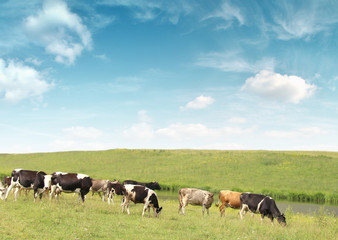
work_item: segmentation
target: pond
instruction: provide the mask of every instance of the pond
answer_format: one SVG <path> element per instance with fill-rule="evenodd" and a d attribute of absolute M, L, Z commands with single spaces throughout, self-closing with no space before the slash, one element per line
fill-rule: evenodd
<path fill-rule="evenodd" d="M 313 203 L 294 202 L 284 201 L 276 201 L 277 206 L 282 213 L 284 213 L 289 207 L 294 213 L 311 214 L 311 215 L 320 211 L 324 211 L 324 213 L 331 214 L 335 216 L 337 216 L 338 210 L 338 206 L 334 205 L 317 204 Z M 157 194 L 160 200 L 177 200 L 177 202 L 179 198 L 177 192 L 163 191 L 157 191 Z M 214 197 L 216 203 L 218 200 L 218 196 Z"/>

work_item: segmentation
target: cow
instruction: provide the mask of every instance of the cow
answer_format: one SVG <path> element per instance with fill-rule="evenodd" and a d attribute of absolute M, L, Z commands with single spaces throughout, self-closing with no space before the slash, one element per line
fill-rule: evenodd
<path fill-rule="evenodd" d="M 90 189 L 92 192 L 92 198 L 95 192 L 97 192 L 102 200 L 103 201 L 105 201 L 105 197 L 107 193 L 107 188 L 109 180 L 93 179 L 92 180 L 92 187 Z M 101 195 L 101 191 L 103 195 L 102 197 Z"/>
<path fill-rule="evenodd" d="M 33 189 L 35 179 L 38 172 L 38 171 L 27 170 L 19 169 L 14 169 L 11 174 L 11 183 L 6 191 L 5 200 L 7 200 L 9 194 L 11 190 L 11 189 L 16 188 L 15 192 L 14 193 L 15 197 L 15 201 L 17 200 L 17 196 L 19 189 L 19 188 L 28 189 L 28 190 Z M 47 174 L 43 172 L 39 172 L 45 174 Z"/>
<path fill-rule="evenodd" d="M 119 180 L 112 181 L 114 182 L 109 181 L 107 186 L 108 200 L 108 204 L 110 204 L 111 200 L 114 205 L 114 201 L 113 201 L 115 193 L 117 195 L 119 195 L 124 196 L 125 190 L 125 188 L 123 184 L 121 184 Z"/>
<path fill-rule="evenodd" d="M 122 183 L 125 185 L 126 184 L 139 185 L 144 186 L 152 190 L 161 190 L 161 188 L 158 182 L 150 182 L 148 183 L 140 182 L 132 180 L 126 180 Z"/>
<path fill-rule="evenodd" d="M 34 195 L 34 202 L 35 202 L 39 194 L 40 199 L 42 198 L 42 194 L 51 187 L 51 179 L 52 175 L 48 175 L 44 172 L 41 171 L 37 172 L 33 185 Z"/>
<path fill-rule="evenodd" d="M 273 224 L 274 217 L 275 219 L 276 217 L 278 221 L 282 226 L 286 226 L 286 219 L 284 214 L 281 214 L 275 203 L 274 199 L 268 196 L 258 194 L 248 193 L 242 193 L 240 196 L 241 205 L 240 214 L 241 219 L 243 219 L 243 217 L 247 211 L 249 211 L 256 214 L 261 214 L 261 221 L 266 216 L 271 220 L 271 224 Z"/>
<path fill-rule="evenodd" d="M 217 204 L 216 205 L 218 208 L 218 205 L 221 213 L 221 217 L 224 216 L 225 210 L 228 207 L 230 207 L 234 209 L 240 209 L 241 205 L 240 198 L 241 193 L 227 190 L 223 190 L 219 192 L 219 200 Z M 219 206 L 219 204 L 221 201 L 221 206 Z"/>
<path fill-rule="evenodd" d="M 78 201 L 79 203 L 81 198 L 82 200 L 82 204 L 84 204 L 85 199 L 85 195 L 89 192 L 91 187 L 92 187 L 92 181 L 90 177 L 88 175 L 76 173 L 71 173 L 55 172 L 52 174 L 51 181 L 51 188 L 50 199 L 52 199 L 53 194 L 57 193 L 56 194 L 56 198 L 58 199 L 58 197 L 59 193 L 63 192 L 70 193 L 78 193 L 79 197 L 78 196 Z"/>
<path fill-rule="evenodd" d="M 162 208 L 163 207 L 159 207 L 158 199 L 156 193 L 152 190 L 144 186 L 138 185 L 137 185 L 128 184 L 124 185 L 125 190 L 124 197 L 124 201 L 122 205 L 122 212 L 124 212 L 126 206 L 128 215 L 130 214 L 129 208 L 130 202 L 131 201 L 135 203 L 144 203 L 143 211 L 142 213 L 142 217 L 143 217 L 146 210 L 148 209 L 148 215 L 150 218 L 150 207 L 152 207 L 154 212 L 154 217 L 158 217 L 161 212 Z"/>
<path fill-rule="evenodd" d="M 179 213 L 183 213 L 184 216 L 185 214 L 185 207 L 189 204 L 194 205 L 198 205 L 203 206 L 203 207 L 202 211 L 204 216 L 205 209 L 207 209 L 207 213 L 209 216 L 209 209 L 211 206 L 213 202 L 213 194 L 207 191 L 194 188 L 181 188 L 179 191 Z"/>

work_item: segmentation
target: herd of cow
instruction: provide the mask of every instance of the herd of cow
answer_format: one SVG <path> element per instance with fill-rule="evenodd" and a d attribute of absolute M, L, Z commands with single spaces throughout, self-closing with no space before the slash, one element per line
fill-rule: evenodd
<path fill-rule="evenodd" d="M 130 214 L 129 207 L 131 201 L 135 203 L 144 203 L 142 217 L 147 209 L 150 216 L 150 207 L 152 207 L 154 212 L 154 216 L 158 216 L 163 208 L 159 204 L 157 195 L 154 190 L 161 190 L 160 186 L 158 182 L 143 183 L 131 180 L 127 180 L 122 183 L 117 180 L 111 181 L 107 180 L 93 179 L 86 174 L 55 172 L 49 175 L 42 171 L 37 171 L 18 169 L 12 170 L 11 177 L 4 177 L 4 183 L 0 182 L 0 198 L 6 201 L 10 192 L 15 189 L 14 194 L 15 200 L 17 200 L 18 192 L 22 189 L 34 189 L 34 202 L 39 197 L 41 198 L 44 192 L 49 192 L 50 200 L 54 195 L 57 200 L 61 192 L 72 193 L 79 193 L 78 201 L 82 200 L 82 204 L 84 204 L 86 194 L 91 190 L 93 195 L 96 191 L 99 195 L 103 194 L 102 199 L 104 202 L 107 195 L 109 205 L 112 202 L 115 194 L 122 196 L 122 213 L 127 207 L 127 213 Z M 219 192 L 219 200 L 216 205 L 220 210 L 222 217 L 227 206 L 236 209 L 240 209 L 239 213 L 241 220 L 248 210 L 253 214 L 261 214 L 261 220 L 266 216 L 273 222 L 275 217 L 281 225 L 286 226 L 286 220 L 284 214 L 281 214 L 277 207 L 275 202 L 271 197 L 263 195 L 250 193 L 242 193 L 225 190 Z M 214 201 L 213 194 L 207 191 L 194 188 L 181 188 L 179 191 L 179 213 L 185 214 L 185 208 L 188 204 L 195 205 L 199 205 L 203 207 L 203 215 L 206 209 L 209 215 L 209 209 Z"/>

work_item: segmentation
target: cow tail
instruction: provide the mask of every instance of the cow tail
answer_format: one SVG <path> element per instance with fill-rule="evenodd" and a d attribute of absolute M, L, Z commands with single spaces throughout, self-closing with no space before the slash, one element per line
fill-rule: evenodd
<path fill-rule="evenodd" d="M 183 205 L 182 198 L 181 188 L 178 193 L 179 193 L 179 199 L 180 209 Z"/>

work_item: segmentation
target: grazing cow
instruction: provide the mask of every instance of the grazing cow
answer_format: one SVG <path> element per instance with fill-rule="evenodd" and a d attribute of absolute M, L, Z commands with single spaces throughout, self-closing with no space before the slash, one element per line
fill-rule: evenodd
<path fill-rule="evenodd" d="M 34 202 L 35 202 L 38 195 L 39 195 L 40 199 L 42 198 L 42 194 L 51 187 L 51 179 L 52 175 L 48 175 L 45 173 L 41 171 L 39 172 L 37 172 L 36 177 L 33 184 L 34 196 Z"/>
<path fill-rule="evenodd" d="M 240 215 L 241 219 L 243 218 L 244 214 L 248 211 L 249 211 L 256 214 L 261 214 L 261 221 L 266 216 L 271 219 L 271 224 L 273 224 L 274 217 L 275 219 L 276 217 L 278 221 L 281 225 L 285 226 L 286 224 L 286 220 L 284 214 L 281 214 L 275 203 L 274 199 L 268 196 L 258 194 L 246 193 L 242 193 L 240 197 L 241 205 Z"/>
<path fill-rule="evenodd" d="M 12 188 L 16 188 L 15 192 L 14 193 L 15 197 L 15 201 L 17 200 L 17 196 L 19 189 L 19 188 L 28 189 L 33 189 L 34 182 L 38 171 L 26 170 L 18 169 L 16 169 L 12 171 L 11 176 L 11 183 L 6 191 L 5 200 L 7 200 L 9 194 Z M 46 174 L 47 173 L 41 172 L 42 173 Z"/>
<path fill-rule="evenodd" d="M 54 172 L 51 178 L 51 182 L 52 186 L 51 187 L 50 200 L 55 192 L 57 200 L 60 192 L 72 193 L 78 193 L 79 195 L 78 201 L 79 203 L 81 198 L 82 200 L 83 205 L 85 200 L 85 195 L 89 192 L 91 187 L 92 187 L 92 183 L 91 178 L 87 175 L 76 173 L 70 173 Z"/>
<path fill-rule="evenodd" d="M 198 205 L 203 206 L 203 216 L 206 208 L 207 209 L 207 213 L 209 216 L 209 209 L 213 202 L 213 194 L 207 191 L 194 188 L 183 188 L 179 190 L 179 213 L 183 213 L 184 216 L 185 214 L 185 207 L 189 204 L 194 205 Z"/>
<path fill-rule="evenodd" d="M 92 197 L 96 191 L 102 199 L 102 201 L 105 201 L 105 197 L 107 192 L 107 188 L 109 180 L 93 179 L 92 180 L 92 186 L 90 190 L 92 191 Z M 102 197 L 101 195 L 101 191 L 103 195 Z"/>
<path fill-rule="evenodd" d="M 219 207 L 221 214 L 221 216 L 224 216 L 225 211 L 226 207 L 230 207 L 236 209 L 240 209 L 241 205 L 240 198 L 241 193 L 227 190 L 223 190 L 219 192 L 219 200 L 217 204 L 215 205 L 218 207 L 220 202 L 221 202 L 221 206 Z"/>
<path fill-rule="evenodd" d="M 108 198 L 108 203 L 109 205 L 111 200 L 113 204 L 114 203 L 113 198 L 114 200 L 114 194 L 123 196 L 125 192 L 125 188 L 123 184 L 121 184 L 119 180 L 112 181 L 114 182 L 109 181 L 107 186 Z"/>
<path fill-rule="evenodd" d="M 122 205 L 122 211 L 123 213 L 126 206 L 128 215 L 130 214 L 129 208 L 130 202 L 131 201 L 135 203 L 144 203 L 143 212 L 141 213 L 143 217 L 145 212 L 148 208 L 148 216 L 150 216 L 150 207 L 152 207 L 154 212 L 154 217 L 158 217 L 163 207 L 159 207 L 158 199 L 156 193 L 152 190 L 144 186 L 127 184 L 123 186 L 125 187 L 124 201 Z"/>
<path fill-rule="evenodd" d="M 158 182 L 150 182 L 148 183 L 140 182 L 132 180 L 126 180 L 122 183 L 125 185 L 126 184 L 139 185 L 144 186 L 152 190 L 161 190 L 161 188 Z"/>

